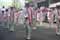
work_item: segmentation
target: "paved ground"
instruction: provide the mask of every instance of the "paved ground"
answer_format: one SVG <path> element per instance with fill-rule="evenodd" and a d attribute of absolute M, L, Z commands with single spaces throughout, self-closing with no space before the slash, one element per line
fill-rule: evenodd
<path fill-rule="evenodd" d="M 56 36 L 55 29 L 50 29 L 52 28 L 48 29 L 39 27 L 37 27 L 37 29 L 32 31 L 32 40 L 60 40 L 60 36 Z M 24 25 L 19 25 L 21 26 L 17 26 L 16 29 L 16 39 L 19 40 L 24 40 L 25 31 L 23 30 L 25 30 L 23 26 Z"/>

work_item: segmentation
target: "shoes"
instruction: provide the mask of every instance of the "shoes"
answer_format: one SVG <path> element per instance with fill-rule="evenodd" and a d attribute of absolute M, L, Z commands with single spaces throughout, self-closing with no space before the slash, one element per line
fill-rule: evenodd
<path fill-rule="evenodd" d="M 15 32 L 13 31 L 8 31 L 11 32 Z"/>
<path fill-rule="evenodd" d="M 31 40 L 31 38 L 23 38 L 26 40 Z"/>
<path fill-rule="evenodd" d="M 32 40 L 30 39 L 25 39 L 28 40 Z"/>

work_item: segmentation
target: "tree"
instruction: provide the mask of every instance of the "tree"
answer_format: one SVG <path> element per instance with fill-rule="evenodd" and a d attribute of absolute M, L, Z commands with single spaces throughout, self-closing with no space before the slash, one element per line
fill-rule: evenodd
<path fill-rule="evenodd" d="M 25 0 L 31 2 L 33 1 L 31 0 Z"/>

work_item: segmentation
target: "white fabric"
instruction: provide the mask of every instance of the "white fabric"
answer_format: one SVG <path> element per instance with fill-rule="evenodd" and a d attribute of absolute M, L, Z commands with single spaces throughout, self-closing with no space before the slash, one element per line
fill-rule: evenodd
<path fill-rule="evenodd" d="M 37 21 L 41 20 L 40 19 L 40 13 L 37 13 Z"/>
<path fill-rule="evenodd" d="M 5 11 L 7 9 L 5 8 L 1 8 L 1 11 Z"/>
<path fill-rule="evenodd" d="M 24 23 L 26 17 L 28 17 L 28 13 L 26 8 L 24 8 L 21 12 L 20 10 L 20 14 L 18 20 L 19 23 L 22 24 Z M 30 22 L 28 21 L 27 19 L 28 23 Z"/>
<path fill-rule="evenodd" d="M 26 9 L 27 8 L 23 9 L 23 13 L 24 17 L 28 17 L 28 14 Z"/>
<path fill-rule="evenodd" d="M 21 12 L 20 10 L 19 21 L 18 19 L 19 24 L 24 24 L 25 18 L 29 16 L 28 15 L 25 7 Z"/>
<path fill-rule="evenodd" d="M 19 24 L 23 24 L 24 22 L 24 16 L 23 12 L 20 12 L 19 19 L 18 17 L 18 22 Z"/>

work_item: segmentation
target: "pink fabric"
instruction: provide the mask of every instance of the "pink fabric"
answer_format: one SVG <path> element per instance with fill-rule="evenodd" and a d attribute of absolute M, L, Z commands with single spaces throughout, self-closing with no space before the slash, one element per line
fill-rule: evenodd
<path fill-rule="evenodd" d="M 33 10 L 30 6 L 28 9 L 28 17 L 29 23 L 32 23 L 32 18 Z"/>

